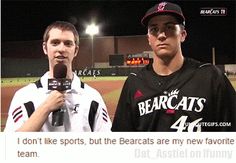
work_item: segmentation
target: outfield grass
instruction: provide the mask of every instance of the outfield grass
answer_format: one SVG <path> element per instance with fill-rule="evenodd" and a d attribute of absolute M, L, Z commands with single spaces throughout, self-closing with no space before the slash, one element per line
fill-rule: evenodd
<path fill-rule="evenodd" d="M 229 77 L 229 79 L 231 83 L 235 90 L 236 90 L 236 76 L 231 76 L 233 77 Z"/>
<path fill-rule="evenodd" d="M 231 81 L 232 84 L 235 90 L 236 90 L 236 81 Z"/>

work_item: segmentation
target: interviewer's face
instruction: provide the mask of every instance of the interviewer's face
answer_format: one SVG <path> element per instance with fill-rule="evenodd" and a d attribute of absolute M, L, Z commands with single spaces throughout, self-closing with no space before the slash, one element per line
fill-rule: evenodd
<path fill-rule="evenodd" d="M 75 43 L 75 39 L 73 33 L 70 31 L 63 30 L 63 31 L 57 28 L 52 28 L 49 32 L 49 38 L 46 43 L 45 41 L 43 44 L 43 48 L 44 52 L 48 57 L 50 70 L 53 70 L 54 66 L 58 63 L 62 63 L 66 65 L 68 70 L 71 70 L 72 72 L 72 62 L 78 51 L 78 47 Z"/>

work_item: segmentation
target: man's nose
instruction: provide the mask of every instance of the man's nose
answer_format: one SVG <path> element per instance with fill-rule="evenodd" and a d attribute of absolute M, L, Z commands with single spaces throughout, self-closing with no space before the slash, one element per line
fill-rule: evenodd
<path fill-rule="evenodd" d="M 58 47 L 59 51 L 65 51 L 66 47 L 64 44 L 65 43 L 60 43 Z"/>
<path fill-rule="evenodd" d="M 162 30 L 158 32 L 157 36 L 158 40 L 161 40 L 162 41 L 166 39 L 166 34 L 164 30 Z"/>

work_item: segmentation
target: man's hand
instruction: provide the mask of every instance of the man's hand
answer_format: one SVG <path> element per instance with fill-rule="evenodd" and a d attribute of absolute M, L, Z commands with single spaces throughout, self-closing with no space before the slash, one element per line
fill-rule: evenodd
<path fill-rule="evenodd" d="M 56 90 L 52 91 L 46 99 L 43 104 L 45 108 L 47 108 L 49 112 L 55 111 L 56 110 L 62 106 L 65 102 L 65 97 L 63 93 L 64 92 L 60 92 Z"/>

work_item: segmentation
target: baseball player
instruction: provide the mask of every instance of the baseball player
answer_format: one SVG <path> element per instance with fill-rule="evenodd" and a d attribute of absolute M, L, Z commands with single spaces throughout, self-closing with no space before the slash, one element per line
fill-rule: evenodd
<path fill-rule="evenodd" d="M 74 26 L 68 22 L 56 21 L 47 27 L 44 34 L 43 41 L 43 47 L 44 53 L 48 56 L 49 64 L 49 71 L 44 74 L 39 80 L 22 88 L 16 92 L 11 103 L 7 121 L 5 131 L 58 131 L 56 132 L 65 131 L 83 132 L 100 131 L 111 131 L 111 122 L 104 102 L 99 92 L 82 82 L 76 74 L 72 72 L 72 61 L 77 54 L 79 49 L 79 36 Z M 67 68 L 67 73 L 66 78 L 72 80 L 71 87 L 72 88 L 65 91 L 51 90 L 48 89 L 48 79 L 53 78 L 54 74 L 53 67 L 59 63 L 64 64 Z M 52 113 L 65 105 L 63 125 L 57 126 L 52 126 Z"/>
<path fill-rule="evenodd" d="M 185 28 L 185 18 L 180 7 L 176 4 L 168 2 L 161 2 L 148 10 L 140 22 L 147 28 L 148 32 L 147 36 L 149 44 L 154 52 L 153 61 L 136 74 L 130 74 L 124 84 L 112 125 L 112 131 L 171 131 L 182 132 L 186 131 L 190 132 L 197 131 L 236 131 L 236 93 L 226 76 L 216 67 L 210 64 L 205 64 L 192 59 L 183 57 L 181 49 L 181 43 L 184 42 L 187 35 Z"/>

